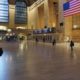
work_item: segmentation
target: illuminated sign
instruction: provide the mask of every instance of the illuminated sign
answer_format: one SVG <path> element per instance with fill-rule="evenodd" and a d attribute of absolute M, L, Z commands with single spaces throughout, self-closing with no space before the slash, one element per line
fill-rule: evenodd
<path fill-rule="evenodd" d="M 9 20 L 9 7 L 8 0 L 0 0 L 0 22 L 8 22 Z"/>
<path fill-rule="evenodd" d="M 18 2 L 20 1 L 16 2 L 15 11 L 16 9 L 15 14 L 15 23 L 23 24 L 27 23 L 27 8 L 25 7 L 27 7 L 25 2 Z"/>

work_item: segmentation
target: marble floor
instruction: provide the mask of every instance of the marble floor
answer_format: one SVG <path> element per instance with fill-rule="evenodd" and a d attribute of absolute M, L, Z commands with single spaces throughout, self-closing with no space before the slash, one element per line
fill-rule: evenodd
<path fill-rule="evenodd" d="M 58 43 L 54 46 L 51 45 L 53 44 L 46 43 L 48 44 L 44 43 L 37 43 L 30 41 L 26 42 L 28 41 L 25 41 L 21 42 L 0 42 L 0 47 L 2 47 L 4 51 L 3 55 L 0 58 L 0 80 L 80 80 L 80 43 L 77 44 L 76 42 L 73 52 L 71 52 L 70 48 L 68 43 Z"/>

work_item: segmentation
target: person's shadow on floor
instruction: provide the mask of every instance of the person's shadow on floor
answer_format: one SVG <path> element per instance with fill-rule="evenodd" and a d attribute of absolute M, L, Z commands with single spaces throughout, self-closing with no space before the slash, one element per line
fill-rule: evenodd
<path fill-rule="evenodd" d="M 73 50 L 71 50 L 70 55 L 71 58 L 74 58 L 74 54 L 75 55 Z"/>
<path fill-rule="evenodd" d="M 77 59 L 77 55 L 76 55 L 75 51 L 71 51 L 70 54 L 70 58 L 73 63 L 75 63 L 76 59 Z"/>

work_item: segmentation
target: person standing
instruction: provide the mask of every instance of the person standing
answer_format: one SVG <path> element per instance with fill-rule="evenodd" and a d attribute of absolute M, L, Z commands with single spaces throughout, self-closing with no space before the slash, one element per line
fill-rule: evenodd
<path fill-rule="evenodd" d="M 43 42 L 45 42 L 45 37 L 43 37 Z"/>
<path fill-rule="evenodd" d="M 38 38 L 36 37 L 35 41 L 38 42 Z"/>

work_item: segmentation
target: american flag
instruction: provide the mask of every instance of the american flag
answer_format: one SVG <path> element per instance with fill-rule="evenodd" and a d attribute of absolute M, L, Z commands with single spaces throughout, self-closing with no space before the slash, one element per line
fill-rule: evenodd
<path fill-rule="evenodd" d="M 63 4 L 63 7 L 64 17 L 72 15 L 78 13 L 80 13 L 80 0 L 70 0 L 70 1 Z"/>

